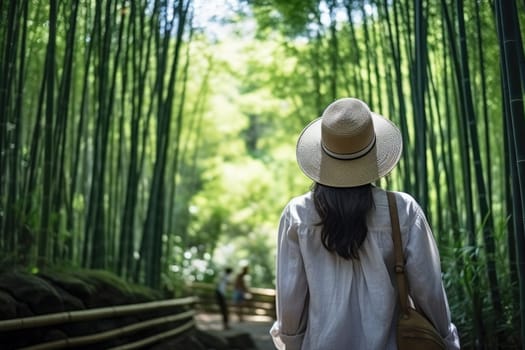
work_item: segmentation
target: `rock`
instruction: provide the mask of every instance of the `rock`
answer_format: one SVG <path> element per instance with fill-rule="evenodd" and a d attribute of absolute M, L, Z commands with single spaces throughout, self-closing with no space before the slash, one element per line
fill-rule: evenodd
<path fill-rule="evenodd" d="M 207 349 L 222 350 L 231 350 L 230 345 L 228 341 L 225 337 L 221 336 L 219 332 L 212 333 L 199 330 L 197 330 L 195 335 Z"/>
<path fill-rule="evenodd" d="M 210 350 L 213 348 L 206 347 L 201 341 L 200 337 L 193 332 L 189 332 L 188 334 L 182 337 L 177 339 L 165 340 L 159 343 L 148 348 L 150 350 Z"/>
<path fill-rule="evenodd" d="M 0 292 L 0 320 L 7 319 L 16 318 L 17 316 L 17 303 L 15 299 L 9 294 L 5 292 L 1 291 Z"/>
<path fill-rule="evenodd" d="M 225 336 L 230 346 L 230 349 L 247 350 L 256 350 L 257 348 L 254 342 L 249 333 L 243 332 L 234 332 Z"/>
<path fill-rule="evenodd" d="M 162 299 L 159 293 L 140 286 L 131 285 L 106 271 L 81 270 L 72 272 L 56 271 L 42 271 L 37 275 L 21 271 L 7 271 L 0 274 L 0 320 L 20 318 L 53 313 L 144 302 Z M 119 317 L 108 317 L 98 320 L 89 320 L 31 328 L 0 332 L 0 349 L 5 350 L 16 349 L 49 341 L 89 335 L 111 330 L 138 322 L 175 314 L 186 310 L 186 307 L 175 306 Z M 172 339 L 163 340 L 147 348 L 154 350 L 253 350 L 258 349 L 249 333 L 239 330 L 217 331 L 205 331 L 194 328 Z M 86 350 L 96 348 L 106 348 L 126 344 L 180 326 L 185 321 L 176 321 L 95 344 L 78 347 L 79 350 Z"/>
<path fill-rule="evenodd" d="M 4 272 L 0 277 L 0 289 L 10 294 L 15 299 L 27 305 L 33 315 L 39 315 L 64 311 L 64 306 L 62 300 L 54 288 L 46 281 L 28 273 L 16 271 Z M 16 317 L 23 317 L 20 314 Z"/>
<path fill-rule="evenodd" d="M 213 330 L 201 331 L 198 338 L 210 349 L 219 350 L 256 350 L 257 347 L 249 333 L 239 330 L 232 329 L 224 331 Z"/>
<path fill-rule="evenodd" d="M 82 301 L 86 300 L 92 296 L 95 292 L 95 288 L 87 283 L 76 277 L 70 274 L 59 271 L 43 271 L 38 274 L 39 277 L 45 279 L 51 284 L 62 289 L 72 296 L 73 296 Z"/>

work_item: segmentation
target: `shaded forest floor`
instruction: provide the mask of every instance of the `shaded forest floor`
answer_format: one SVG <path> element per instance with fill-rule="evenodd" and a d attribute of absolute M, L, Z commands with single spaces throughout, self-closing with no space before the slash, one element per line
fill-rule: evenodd
<path fill-rule="evenodd" d="M 219 314 L 203 313 L 198 313 L 195 318 L 197 324 L 197 328 L 211 334 L 214 334 L 226 338 L 230 337 L 236 334 L 249 334 L 249 335 L 255 344 L 257 350 L 275 350 L 269 331 L 273 323 L 272 318 L 261 316 L 245 316 L 243 322 L 238 322 L 238 319 L 234 316 L 232 316 L 231 329 L 227 330 L 223 330 L 220 316 Z"/>

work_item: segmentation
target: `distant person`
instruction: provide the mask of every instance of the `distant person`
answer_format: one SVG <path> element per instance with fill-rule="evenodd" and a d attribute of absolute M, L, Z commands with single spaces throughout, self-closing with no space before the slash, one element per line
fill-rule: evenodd
<path fill-rule="evenodd" d="M 391 224 L 386 191 L 374 185 L 377 180 L 389 174 L 399 161 L 402 149 L 402 138 L 399 129 L 384 117 L 371 111 L 365 103 L 355 98 L 344 98 L 335 101 L 326 108 L 321 117 L 310 123 L 299 136 L 296 149 L 297 161 L 304 174 L 314 181 L 312 190 L 291 200 L 282 211 L 278 233 L 276 283 L 277 319 L 270 332 L 278 349 L 290 350 L 396 350 L 396 328 L 399 312 Z M 406 269 L 412 299 L 434 325 L 444 340 L 448 349 L 459 349 L 458 333 L 451 319 L 449 307 L 442 280 L 439 252 L 425 215 L 418 203 L 407 193 L 393 192 L 397 203 Z"/>
<path fill-rule="evenodd" d="M 226 298 L 226 294 L 228 286 L 230 283 L 230 277 L 233 270 L 229 267 L 226 267 L 222 273 L 219 276 L 216 286 L 215 294 L 217 303 L 219 306 L 222 318 L 223 329 L 229 329 L 229 315 L 227 303 Z"/>
<path fill-rule="evenodd" d="M 249 270 L 248 266 L 244 266 L 241 271 L 237 274 L 234 282 L 233 299 L 233 304 L 237 307 L 237 311 L 239 322 L 243 322 L 243 307 L 245 304 L 247 289 L 245 278 Z"/>

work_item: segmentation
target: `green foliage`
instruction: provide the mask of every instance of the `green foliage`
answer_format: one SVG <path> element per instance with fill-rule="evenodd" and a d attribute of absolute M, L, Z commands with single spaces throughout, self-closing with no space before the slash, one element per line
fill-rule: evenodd
<path fill-rule="evenodd" d="M 399 124 L 405 139 L 402 163 L 381 185 L 410 192 L 424 205 L 442 252 L 444 277 L 455 323 L 460 327 L 464 349 L 486 340 L 493 347 L 520 343 L 516 329 L 524 302 L 519 296 L 513 240 L 514 194 L 507 188 L 509 155 L 503 146 L 510 129 L 502 122 L 501 55 L 493 9 L 488 2 L 431 1 L 421 8 L 411 1 L 316 1 L 246 0 L 230 13 L 213 15 L 223 26 L 192 28 L 183 19 L 184 7 L 167 10 L 167 6 L 190 5 L 192 1 L 162 2 L 153 8 L 149 1 L 116 2 L 48 2 L 33 0 L 0 3 L 0 25 L 0 69 L 0 266 L 40 270 L 46 266 L 64 265 L 86 267 L 95 263 L 128 279 L 180 294 L 188 280 L 211 282 L 223 267 L 250 264 L 251 286 L 272 287 L 276 233 L 280 212 L 290 198 L 307 191 L 311 182 L 300 173 L 295 161 L 295 142 L 303 126 L 320 115 L 323 107 L 337 97 L 354 96 L 365 98 L 372 108 Z M 52 4 L 58 4 L 56 37 L 49 38 Z M 171 19 L 182 26 L 179 33 L 167 25 Z M 205 11 L 192 14 L 202 21 Z M 466 37 L 458 37 L 460 24 Z M 517 11 L 522 24 L 525 12 Z M 491 333 L 483 336 L 483 327 Z"/>
<path fill-rule="evenodd" d="M 254 15 L 258 22 L 261 30 L 259 34 L 271 35 L 278 30 L 289 36 L 300 36 L 309 30 L 308 26 L 317 21 L 319 17 L 319 5 L 320 1 L 316 0 L 293 0 L 289 1 L 275 0 L 243 0 L 247 3 L 250 4 Z"/>

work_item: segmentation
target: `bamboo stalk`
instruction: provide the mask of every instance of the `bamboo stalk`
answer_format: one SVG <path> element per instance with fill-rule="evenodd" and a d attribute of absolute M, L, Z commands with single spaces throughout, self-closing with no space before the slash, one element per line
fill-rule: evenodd
<path fill-rule="evenodd" d="M 16 330 L 53 325 L 58 324 L 98 319 L 106 317 L 117 317 L 141 311 L 148 311 L 165 307 L 194 304 L 198 298 L 194 297 L 182 298 L 136 304 L 108 307 L 86 310 L 66 312 L 15 319 L 0 321 L 0 331 Z"/>
<path fill-rule="evenodd" d="M 167 332 L 160 333 L 156 335 L 124 346 L 124 348 L 135 348 L 135 344 L 141 343 L 142 346 L 145 340 L 155 338 L 155 341 L 162 339 L 162 337 L 157 339 L 157 336 L 168 333 L 172 336 L 178 334 L 194 325 L 193 317 L 195 313 L 194 309 L 183 313 L 171 316 L 166 316 L 153 319 L 118 328 L 113 329 L 109 331 L 94 334 L 63 339 L 39 344 L 19 349 L 22 350 L 40 350 L 66 348 L 87 345 L 122 336 L 132 332 L 155 326 L 161 324 L 180 320 L 191 317 L 192 319 L 183 325 Z M 172 334 L 176 329 L 177 333 Z M 133 347 L 126 347 L 130 345 Z"/>

